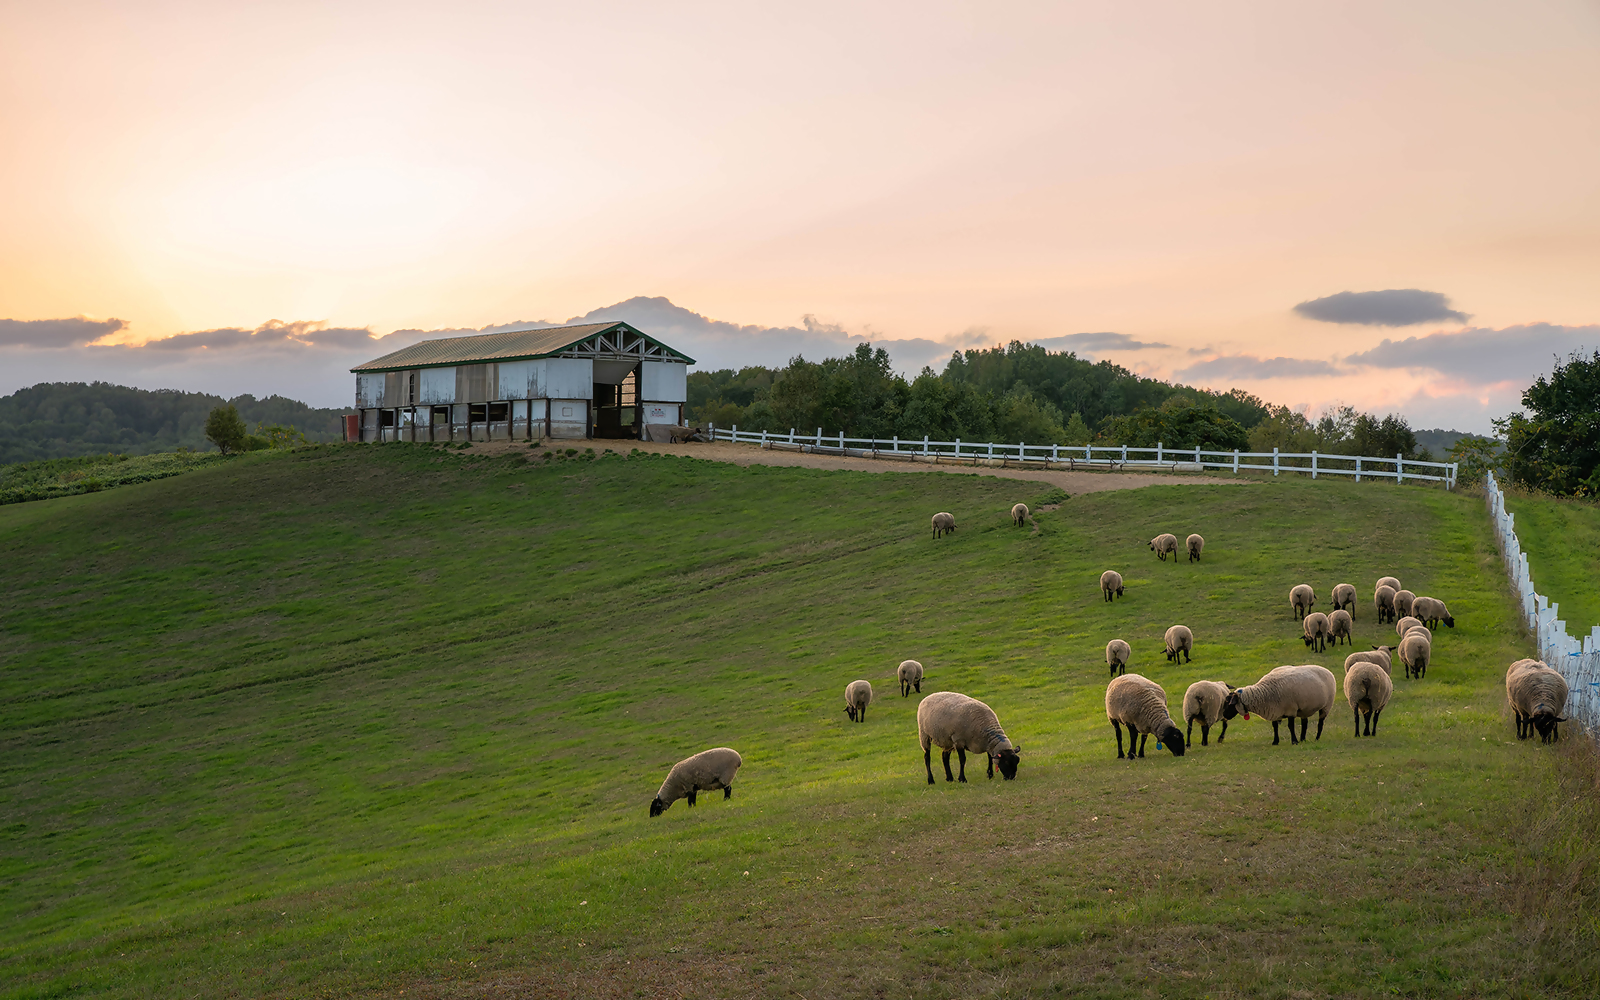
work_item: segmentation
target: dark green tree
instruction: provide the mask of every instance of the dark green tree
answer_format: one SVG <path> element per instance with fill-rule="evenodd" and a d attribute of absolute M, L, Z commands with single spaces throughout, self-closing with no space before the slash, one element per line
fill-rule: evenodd
<path fill-rule="evenodd" d="M 1209 402 L 1195 403 L 1181 397 L 1175 397 L 1159 408 L 1146 408 L 1129 415 L 1113 418 L 1107 422 L 1105 436 L 1116 443 L 1137 447 L 1154 447 L 1159 443 L 1168 448 L 1179 449 L 1200 448 L 1213 451 L 1248 450 L 1250 437 L 1244 427 Z"/>
<path fill-rule="evenodd" d="M 1589 358 L 1575 352 L 1564 362 L 1558 361 L 1549 378 L 1542 376 L 1521 395 L 1528 413 L 1518 412 L 1494 423 L 1506 442 L 1503 464 L 1508 477 L 1520 485 L 1561 495 L 1592 495 L 1600 493 L 1600 349 Z"/>
<path fill-rule="evenodd" d="M 246 449 L 248 436 L 245 424 L 234 405 L 230 403 L 215 407 L 210 411 L 205 424 L 205 436 L 225 455 L 239 452 Z"/>

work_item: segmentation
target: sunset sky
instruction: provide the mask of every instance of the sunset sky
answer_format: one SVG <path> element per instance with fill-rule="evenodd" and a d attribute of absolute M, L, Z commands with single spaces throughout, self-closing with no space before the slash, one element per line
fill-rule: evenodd
<path fill-rule="evenodd" d="M 1336 401 L 1408 415 L 1414 426 L 1484 430 L 1559 353 L 1600 347 L 1600 5 L 1594 2 L 1239 4 L 740 4 L 66 3 L 0 5 L 0 191 L 0 394 L 41 381 L 88 380 L 351 403 L 351 366 L 429 334 L 589 316 L 628 319 L 716 368 L 838 353 L 868 337 L 910 374 L 962 347 L 1029 340 L 1201 386 L 1242 386 L 1272 401 L 1319 409 Z"/>

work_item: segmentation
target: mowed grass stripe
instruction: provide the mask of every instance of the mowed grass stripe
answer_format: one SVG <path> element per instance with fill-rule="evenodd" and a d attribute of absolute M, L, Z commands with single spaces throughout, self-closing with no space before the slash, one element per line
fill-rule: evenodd
<path fill-rule="evenodd" d="M 580 995 L 655 988 L 702 994 L 957 995 L 1035 992 L 1281 995 L 1287 986 L 1343 995 L 1581 993 L 1594 979 L 1590 882 L 1584 825 L 1595 819 L 1576 742 L 1552 751 L 1515 744 L 1499 687 L 1506 662 L 1526 654 L 1479 503 L 1427 489 L 1287 481 L 1227 489 L 1182 485 L 1087 495 L 1037 517 L 1038 533 L 1009 524 L 1010 504 L 1040 499 L 1038 485 L 966 476 L 835 473 L 654 458 L 548 462 L 384 446 L 256 456 L 176 479 L 0 511 L 0 550 L 19 601 L 1 611 L 5 818 L 0 986 L 10 995 L 334 994 L 379 989 L 448 995 L 472 982 Z M 1174 713 L 1190 680 L 1251 681 L 1277 663 L 1343 661 L 1304 649 L 1286 597 L 1293 583 L 1357 585 L 1359 649 L 1392 638 L 1371 616 L 1371 580 L 1391 571 L 1415 591 L 1447 598 L 1460 627 L 1440 631 L 1427 681 L 1400 682 L 1377 739 L 1355 741 L 1341 700 L 1320 743 L 1270 747 L 1270 726 L 1237 722 L 1224 745 L 1121 763 L 1104 716 L 1104 642 L 1118 635 L 1134 644 L 1133 669 L 1164 684 Z M 950 785 L 924 786 L 911 699 L 898 698 L 892 671 L 908 655 L 929 668 L 923 691 L 958 689 L 989 701 L 1025 752 L 1019 780 Z M 648 800 L 673 760 L 724 743 L 746 757 L 734 797 L 646 819 Z M 1159 563 L 1144 543 L 1160 531 L 1206 535 L 1203 563 Z M 1195 662 L 1165 664 L 1160 634 L 1175 621 L 1195 629 Z M 878 692 L 865 725 L 847 723 L 841 690 L 860 675 Z M 1125 574 L 1128 597 L 1107 606 L 1096 583 L 1105 567 Z M 958 533 L 933 542 L 926 519 L 941 508 L 957 514 Z"/>

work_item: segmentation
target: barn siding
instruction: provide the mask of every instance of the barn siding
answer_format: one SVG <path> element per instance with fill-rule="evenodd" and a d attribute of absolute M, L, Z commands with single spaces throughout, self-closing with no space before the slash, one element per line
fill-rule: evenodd
<path fill-rule="evenodd" d="M 547 382 L 544 395 L 553 400 L 591 400 L 593 396 L 593 362 L 588 359 L 551 358 L 546 361 Z"/>
<path fill-rule="evenodd" d="M 356 376 L 356 386 L 357 408 L 363 409 L 381 406 L 385 377 L 383 373 L 363 373 Z"/>
<path fill-rule="evenodd" d="M 457 380 L 455 367 L 421 369 L 418 404 L 448 404 L 454 402 Z"/>
<path fill-rule="evenodd" d="M 680 363 L 644 361 L 641 366 L 641 400 L 682 403 L 687 400 L 686 385 L 687 366 Z"/>

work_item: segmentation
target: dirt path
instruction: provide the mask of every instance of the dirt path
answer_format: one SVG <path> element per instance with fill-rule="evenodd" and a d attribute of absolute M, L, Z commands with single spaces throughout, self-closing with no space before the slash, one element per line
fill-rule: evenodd
<path fill-rule="evenodd" d="M 609 449 L 625 454 L 633 450 L 688 456 L 746 466 L 762 465 L 870 472 L 931 473 L 962 475 L 980 475 L 1036 481 L 1058 486 L 1072 495 L 1156 485 L 1227 486 L 1245 485 L 1250 481 L 1216 474 L 1182 473 L 1061 471 L 963 466 L 804 453 L 781 450 L 766 450 L 757 446 L 727 442 L 674 444 L 650 442 L 596 440 L 571 443 L 567 446 L 593 447 L 598 451 Z M 525 443 L 476 443 L 473 450 L 492 453 L 510 450 L 527 450 Z"/>

